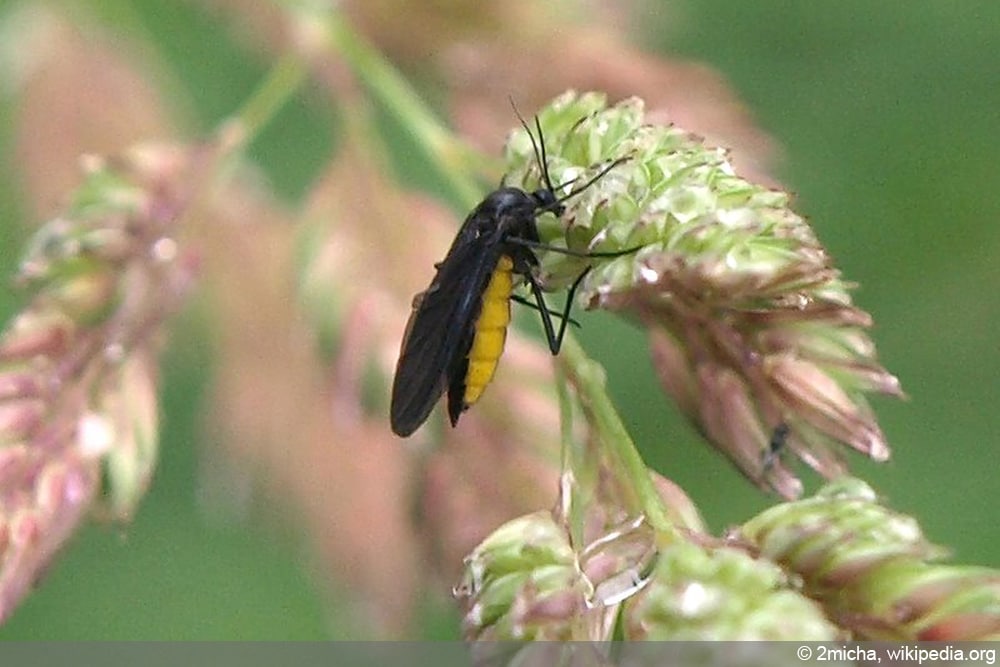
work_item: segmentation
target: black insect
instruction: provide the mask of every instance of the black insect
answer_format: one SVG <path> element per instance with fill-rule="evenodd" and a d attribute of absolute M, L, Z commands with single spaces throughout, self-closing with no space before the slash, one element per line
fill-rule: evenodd
<path fill-rule="evenodd" d="M 545 186 L 530 193 L 515 187 L 502 187 L 488 195 L 466 218 L 444 259 L 436 265 L 437 272 L 428 289 L 414 299 L 414 307 L 403 338 L 392 390 L 391 425 L 393 432 L 405 438 L 421 426 L 444 391 L 448 391 L 448 414 L 453 427 L 465 410 L 475 403 L 491 380 L 502 352 L 510 319 L 510 300 L 515 300 L 538 308 L 551 352 L 556 355 L 561 347 L 574 295 L 589 267 L 571 285 L 557 331 L 534 271 L 538 264 L 535 249 L 545 249 L 579 257 L 615 257 L 635 250 L 607 253 L 581 253 L 540 243 L 535 218 L 546 211 L 562 216 L 565 201 L 585 190 L 627 158 L 616 159 L 583 184 L 558 198 L 548 172 L 544 140 L 537 116 L 534 123 L 539 136 L 538 143 L 522 117 L 518 116 L 529 135 Z M 535 301 L 534 305 L 513 293 L 515 274 L 526 279 Z"/>
<path fill-rule="evenodd" d="M 768 471 L 778 462 L 788 445 L 788 439 L 791 433 L 791 429 L 787 423 L 782 421 L 775 426 L 772 432 L 769 440 L 768 447 L 764 452 L 762 459 L 763 469 Z"/>

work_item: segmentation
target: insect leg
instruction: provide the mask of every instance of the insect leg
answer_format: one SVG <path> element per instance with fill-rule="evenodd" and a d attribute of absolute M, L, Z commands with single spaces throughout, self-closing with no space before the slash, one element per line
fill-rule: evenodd
<path fill-rule="evenodd" d="M 511 294 L 511 300 L 537 311 L 539 308 L 537 304 L 518 294 Z M 560 318 L 564 315 L 556 310 L 549 309 L 549 314 Z M 580 328 L 579 322 L 572 318 L 569 318 L 569 324 Z"/>
<path fill-rule="evenodd" d="M 516 237 L 507 238 L 507 243 L 523 246 L 528 248 L 548 251 L 573 257 L 584 258 L 614 258 L 634 253 L 645 247 L 641 245 L 626 249 L 617 251 L 600 251 L 596 252 L 582 251 L 578 251 L 566 248 L 551 245 L 538 241 Z"/>
<path fill-rule="evenodd" d="M 549 311 L 546 305 L 541 287 L 534 275 L 529 272 L 527 276 L 541 316 L 548 344 L 553 355 L 559 354 L 568 323 L 570 320 L 569 315 L 576 291 L 591 268 L 587 267 L 576 279 L 568 291 L 565 306 L 562 314 L 558 332 L 555 331 Z"/>

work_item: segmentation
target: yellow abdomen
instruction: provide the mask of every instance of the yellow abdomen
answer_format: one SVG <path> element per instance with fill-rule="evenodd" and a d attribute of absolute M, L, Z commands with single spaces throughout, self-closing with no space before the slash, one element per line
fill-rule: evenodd
<path fill-rule="evenodd" d="M 506 333 L 510 320 L 510 299 L 513 287 L 513 279 L 512 275 L 513 263 L 510 257 L 502 255 L 483 294 L 480 314 L 474 325 L 475 333 L 468 357 L 469 362 L 465 380 L 464 404 L 467 408 L 476 402 L 492 379 L 500 357 L 504 348 Z"/>

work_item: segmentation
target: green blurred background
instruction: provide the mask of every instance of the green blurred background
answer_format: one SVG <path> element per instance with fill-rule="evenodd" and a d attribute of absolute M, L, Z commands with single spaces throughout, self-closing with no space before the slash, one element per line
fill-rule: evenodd
<path fill-rule="evenodd" d="M 710 64 L 729 80 L 760 124 L 784 149 L 778 174 L 798 196 L 797 211 L 809 217 L 845 275 L 860 284 L 855 301 L 874 314 L 880 357 L 912 397 L 908 402 L 876 401 L 876 408 L 895 454 L 890 462 L 877 467 L 854 458 L 855 470 L 873 483 L 894 507 L 917 516 L 931 540 L 952 547 L 957 562 L 1000 565 L 997 513 L 1000 362 L 1000 268 L 1000 3 L 927 1 L 901 3 L 678 0 L 647 4 L 647 33 L 635 37 L 648 48 Z M 164 364 L 162 460 L 152 489 L 133 524 L 123 528 L 89 527 L 67 548 L 39 589 L 0 631 L 2 639 L 321 639 L 355 637 L 348 610 L 330 609 L 302 561 L 299 542 L 262 526 L 230 524 L 205 509 L 197 496 L 200 398 L 207 380 L 195 333 L 176 334 Z M 584 316 L 583 344 L 607 366 L 613 393 L 649 461 L 688 491 L 717 531 L 774 502 L 747 484 L 696 436 L 661 394 L 646 359 L 642 333 L 606 316 Z M 159 50 L 169 58 L 205 131 L 241 103 L 269 64 L 242 49 L 214 19 L 184 2 L 93 0 L 110 24 L 125 5 L 138 12 Z M 253 150 L 275 185 L 290 198 L 299 197 L 336 143 L 326 111 L 312 103 L 285 110 Z M 0 268 L 9 276 L 25 238 L 15 165 L 7 158 L 0 167 Z M 428 616 L 425 637 L 457 637 L 456 617 L 437 609 Z M 11 98 L 2 99 L 0 151 L 11 156 Z M 4 290 L 0 304 L 5 320 L 16 298 Z"/>

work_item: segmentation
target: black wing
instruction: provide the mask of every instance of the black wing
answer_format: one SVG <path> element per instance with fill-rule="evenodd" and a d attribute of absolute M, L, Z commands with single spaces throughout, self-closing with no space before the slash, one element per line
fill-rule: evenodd
<path fill-rule="evenodd" d="M 479 313 L 483 293 L 498 262 L 502 248 L 499 234 L 467 235 L 467 224 L 460 233 L 448 254 L 438 267 L 437 273 L 430 286 L 419 298 L 410 317 L 402 344 L 392 390 L 390 417 L 393 432 L 403 437 L 410 435 L 423 423 L 450 383 L 449 373 L 457 357 L 468 352 L 463 347 L 471 338 L 469 334 Z"/>

